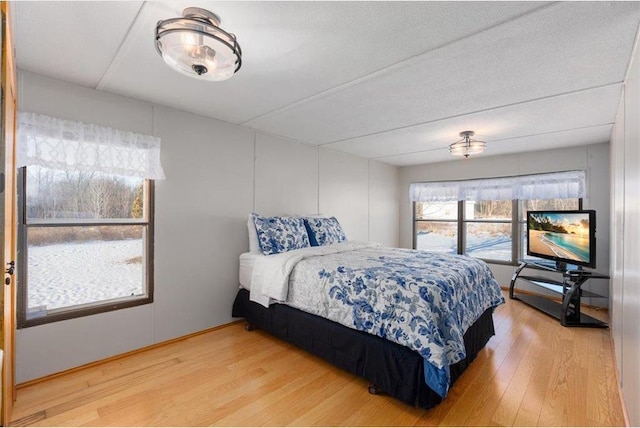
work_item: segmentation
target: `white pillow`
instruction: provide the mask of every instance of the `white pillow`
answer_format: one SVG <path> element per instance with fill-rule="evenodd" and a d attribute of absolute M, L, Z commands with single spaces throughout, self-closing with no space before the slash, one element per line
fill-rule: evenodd
<path fill-rule="evenodd" d="M 260 248 L 258 236 L 252 214 L 248 214 L 248 219 L 247 224 L 249 239 L 249 253 L 262 254 L 261 248 Z"/>

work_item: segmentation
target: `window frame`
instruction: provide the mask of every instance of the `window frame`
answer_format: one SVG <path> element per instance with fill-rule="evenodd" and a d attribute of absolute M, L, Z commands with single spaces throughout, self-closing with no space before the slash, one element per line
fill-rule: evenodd
<path fill-rule="evenodd" d="M 19 167 L 18 172 L 18 286 L 16 299 L 17 307 L 17 328 L 19 329 L 119 310 L 153 303 L 154 299 L 154 220 L 155 204 L 154 191 L 155 187 L 153 179 L 143 179 L 144 210 L 142 219 L 104 219 L 100 221 L 81 219 L 58 221 L 50 221 L 39 219 L 27 220 L 26 189 L 27 184 L 26 175 L 26 167 Z M 28 255 L 27 232 L 30 226 L 41 227 L 125 226 L 146 226 L 146 231 L 143 235 L 143 245 L 145 257 L 144 270 L 144 277 L 147 294 L 142 297 L 122 297 L 94 303 L 87 303 L 64 308 L 54 309 L 44 316 L 27 319 L 28 291 L 28 270 L 27 265 Z"/>
<path fill-rule="evenodd" d="M 462 245 L 462 237 L 460 233 L 460 229 L 459 224 L 463 215 L 462 211 L 464 208 L 463 201 L 457 201 L 457 215 L 455 219 L 434 219 L 426 218 L 416 219 L 416 204 L 415 200 L 412 204 L 413 214 L 412 213 L 413 219 L 413 249 L 416 249 L 417 245 L 417 226 L 418 222 L 430 222 L 437 223 L 435 222 L 457 224 L 457 234 L 456 238 L 457 242 L 457 252 Z M 456 254 L 460 254 L 458 251 Z"/>
<path fill-rule="evenodd" d="M 461 200 L 457 201 L 458 205 L 458 211 L 457 220 L 450 219 L 446 220 L 440 219 L 416 218 L 417 202 L 412 201 L 413 231 L 413 249 L 417 249 L 417 226 L 419 222 L 444 222 L 453 223 L 457 222 L 457 243 L 456 254 L 463 255 L 466 253 L 466 225 L 470 223 L 505 224 L 511 224 L 511 233 L 512 237 L 511 250 L 511 261 L 480 258 L 488 263 L 495 264 L 513 266 L 517 266 L 520 258 L 523 236 L 521 232 L 521 225 L 526 224 L 526 220 L 521 220 L 521 215 L 525 200 L 511 199 L 512 207 L 511 220 L 489 220 L 481 219 L 469 220 L 465 219 L 465 201 Z M 578 201 L 578 209 L 583 210 L 583 198 L 576 198 Z"/>
<path fill-rule="evenodd" d="M 467 249 L 466 234 L 466 225 L 474 223 L 481 224 L 511 224 L 511 260 L 490 259 L 482 258 L 485 261 L 494 264 L 498 264 L 517 265 L 517 259 L 517 248 L 513 244 L 514 239 L 520 239 L 519 231 L 515 229 L 513 224 L 515 216 L 517 216 L 518 204 L 518 200 L 511 200 L 511 220 L 502 219 L 504 220 L 496 219 L 471 219 L 473 220 L 466 219 L 463 212 L 461 223 L 458 233 L 462 235 L 461 241 L 463 245 L 459 247 L 458 254 L 465 254 Z M 460 201 L 464 207 L 465 201 Z"/>

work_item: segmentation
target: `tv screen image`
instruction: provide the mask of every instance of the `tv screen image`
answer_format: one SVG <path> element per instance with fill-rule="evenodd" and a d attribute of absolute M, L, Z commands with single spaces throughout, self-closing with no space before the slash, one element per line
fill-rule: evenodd
<path fill-rule="evenodd" d="M 533 256 L 556 261 L 556 263 L 567 263 L 590 267 L 595 267 L 595 210 L 582 210 L 578 211 L 527 211 L 527 238 L 528 243 L 527 254 Z"/>

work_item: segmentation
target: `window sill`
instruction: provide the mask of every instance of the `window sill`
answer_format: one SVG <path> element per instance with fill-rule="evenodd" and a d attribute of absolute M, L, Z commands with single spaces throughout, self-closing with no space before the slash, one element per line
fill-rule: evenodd
<path fill-rule="evenodd" d="M 116 301 L 106 302 L 102 304 L 93 304 L 89 307 L 70 309 L 65 309 L 55 310 L 44 316 L 20 320 L 18 322 L 18 329 L 27 328 L 65 320 L 100 314 L 114 311 L 153 303 L 153 296 L 129 299 L 125 301 Z"/>

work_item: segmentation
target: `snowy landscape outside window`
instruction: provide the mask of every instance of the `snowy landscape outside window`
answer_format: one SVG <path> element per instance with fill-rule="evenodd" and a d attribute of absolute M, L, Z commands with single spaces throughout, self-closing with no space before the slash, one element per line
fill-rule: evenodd
<path fill-rule="evenodd" d="M 20 235 L 22 268 L 19 323 L 22 327 L 152 302 L 152 247 L 153 237 L 151 199 L 152 181 L 97 172 L 87 173 L 76 172 L 72 173 L 35 166 L 21 168 L 23 216 Z"/>
<path fill-rule="evenodd" d="M 414 212 L 415 220 L 415 241 L 414 248 L 419 249 L 428 249 L 432 251 L 454 254 L 458 252 L 458 210 L 459 202 L 453 202 L 416 203 Z"/>
<path fill-rule="evenodd" d="M 513 262 L 512 240 L 512 221 L 513 205 L 512 201 L 503 200 L 503 201 L 465 201 L 464 229 L 465 243 L 463 253 L 473 257 L 489 260 L 494 260 L 506 262 Z"/>
<path fill-rule="evenodd" d="M 154 180 L 165 178 L 160 159 L 160 138 L 97 125 L 20 111 L 18 115 L 18 144 L 17 157 L 19 189 L 18 290 L 18 327 L 21 328 L 145 304 L 153 302 L 153 198 Z"/>

